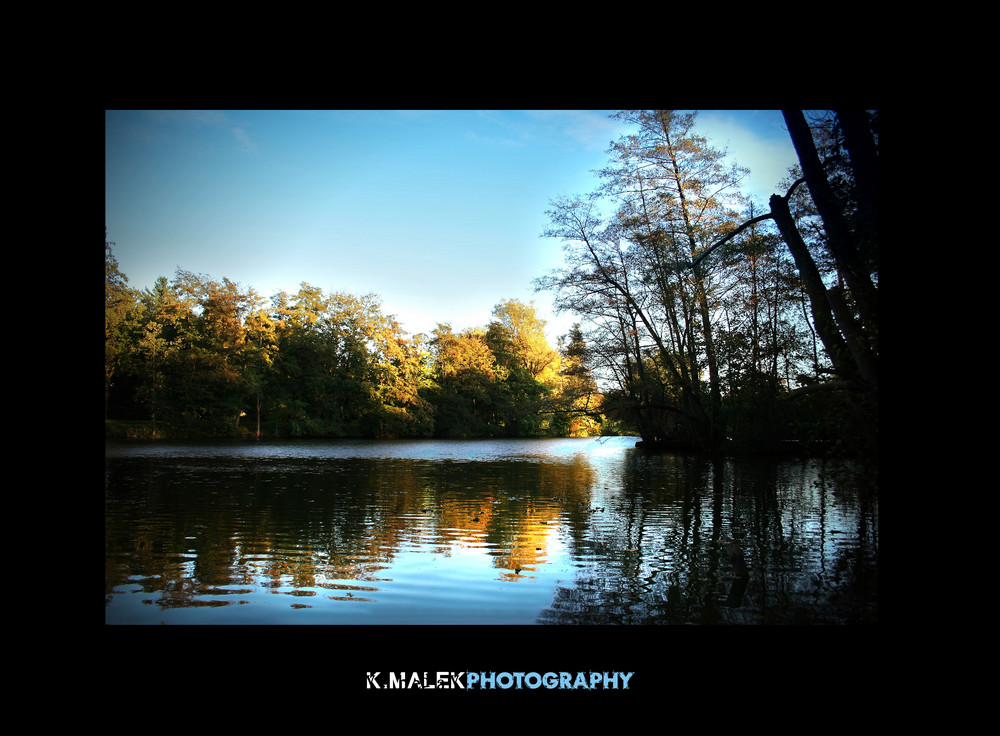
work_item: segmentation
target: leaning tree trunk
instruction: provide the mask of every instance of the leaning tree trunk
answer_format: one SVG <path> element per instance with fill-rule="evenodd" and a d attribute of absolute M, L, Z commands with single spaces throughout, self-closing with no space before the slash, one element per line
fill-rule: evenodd
<path fill-rule="evenodd" d="M 830 186 L 814 145 L 811 132 L 802 111 L 784 109 L 782 112 L 799 159 L 810 193 L 823 222 L 830 249 L 858 307 L 863 324 L 877 326 L 877 291 L 872 282 L 865 263 L 857 247 L 841 205 L 837 200 Z"/>
<path fill-rule="evenodd" d="M 857 190 L 856 194 L 863 228 L 871 246 L 861 252 L 868 259 L 876 259 L 878 248 L 878 215 L 879 199 L 878 192 L 879 182 L 878 155 L 866 112 L 855 110 L 835 110 L 843 131 L 845 143 L 854 173 Z"/>
<path fill-rule="evenodd" d="M 796 226 L 789 209 L 788 201 L 785 197 L 775 194 L 769 198 L 770 212 L 794 260 L 810 302 L 814 326 L 837 372 L 842 375 L 854 375 L 853 366 L 848 362 L 849 352 L 847 345 L 837 326 L 821 275 L 809 251 Z"/>

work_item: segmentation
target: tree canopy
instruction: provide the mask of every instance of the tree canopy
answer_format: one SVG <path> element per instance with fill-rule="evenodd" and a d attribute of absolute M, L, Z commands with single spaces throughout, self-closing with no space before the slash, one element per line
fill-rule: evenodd
<path fill-rule="evenodd" d="M 179 269 L 172 280 L 160 277 L 152 288 L 139 292 L 129 289 L 113 255 L 113 244 L 106 242 L 106 417 L 149 421 L 149 436 L 396 437 L 530 436 L 601 433 L 600 421 L 572 425 L 573 401 L 560 387 L 561 354 L 549 344 L 533 305 L 507 299 L 497 305 L 490 325 L 457 333 L 444 323 L 430 336 L 405 334 L 393 316 L 384 314 L 378 296 L 331 293 L 304 282 L 296 294 L 279 293 L 268 299 L 225 278 L 220 281 Z M 598 399 L 584 409 L 597 414 Z"/>
<path fill-rule="evenodd" d="M 807 440 L 835 443 L 872 455 L 877 447 L 878 111 L 832 111 L 809 122 L 801 111 L 783 111 L 801 165 L 789 172 L 786 193 L 771 196 L 767 213 L 739 193 L 745 168 L 724 164 L 724 154 L 697 133 L 696 114 L 665 110 L 629 110 L 616 114 L 636 131 L 611 144 L 598 191 L 555 199 L 548 213 L 550 226 L 543 234 L 564 242 L 564 266 L 537 280 L 537 287 L 555 292 L 557 306 L 581 316 L 594 365 L 606 385 L 604 409 L 634 425 L 650 445 L 683 444 L 711 450 L 729 444 L 762 447 Z"/>
<path fill-rule="evenodd" d="M 106 234 L 105 418 L 147 422 L 149 436 L 364 437 L 582 436 L 624 431 L 638 432 L 646 445 L 714 450 L 728 446 L 758 449 L 808 443 L 874 457 L 878 450 L 878 110 L 782 111 L 799 161 L 765 207 L 740 193 L 745 170 L 697 132 L 697 114 L 666 110 L 625 110 L 616 114 L 632 131 L 610 144 L 597 190 L 553 199 L 544 236 L 563 242 L 563 266 L 536 279 L 536 287 L 553 293 L 557 309 L 574 313 L 578 321 L 554 348 L 532 303 L 511 299 L 499 301 L 488 324 L 458 332 L 444 321 L 429 335 L 407 335 L 375 296 L 330 292 L 304 282 L 296 293 L 262 297 L 250 287 L 180 270 L 143 291 L 131 289 Z"/>

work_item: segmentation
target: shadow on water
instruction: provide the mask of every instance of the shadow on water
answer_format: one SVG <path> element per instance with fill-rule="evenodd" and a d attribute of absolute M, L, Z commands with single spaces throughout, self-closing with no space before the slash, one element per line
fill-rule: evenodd
<path fill-rule="evenodd" d="M 621 492 L 610 507 L 614 522 L 593 528 L 606 552 L 601 565 L 594 565 L 570 587 L 561 587 L 541 621 L 562 624 L 873 624 L 878 622 L 878 535 L 877 498 L 854 489 L 849 474 L 826 475 L 823 463 L 813 460 L 713 460 L 673 455 L 633 455 L 622 465 Z"/>

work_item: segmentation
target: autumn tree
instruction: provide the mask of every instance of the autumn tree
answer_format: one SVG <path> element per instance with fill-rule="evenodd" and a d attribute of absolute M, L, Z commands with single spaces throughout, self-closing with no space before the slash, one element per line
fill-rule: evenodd
<path fill-rule="evenodd" d="M 739 186 L 747 173 L 746 169 L 726 162 L 726 152 L 715 148 L 695 131 L 696 113 L 682 113 L 672 110 L 630 110 L 617 113 L 614 117 L 633 126 L 636 131 L 611 144 L 609 165 L 601 172 L 606 192 L 618 202 L 618 216 L 630 240 L 639 247 L 639 274 L 660 298 L 657 309 L 674 328 L 687 353 L 688 379 L 698 391 L 703 373 L 707 373 L 709 400 L 707 410 L 706 444 L 717 446 L 725 430 L 721 415 L 722 383 L 715 340 L 720 278 L 705 263 L 686 270 L 676 266 L 693 261 L 736 222 L 738 208 L 743 204 Z"/>
<path fill-rule="evenodd" d="M 393 316 L 379 316 L 372 324 L 368 339 L 374 360 L 369 380 L 374 383 L 378 408 L 374 419 L 377 423 L 376 437 L 429 437 L 433 431 L 433 409 L 423 394 L 432 384 L 429 352 L 423 335 L 406 336 Z"/>
<path fill-rule="evenodd" d="M 445 437 L 482 436 L 491 434 L 491 427 L 496 424 L 494 383 L 497 379 L 498 369 L 496 358 L 485 339 L 485 331 L 467 330 L 456 334 L 449 324 L 439 324 L 430 342 L 434 371 L 434 385 L 426 392 L 435 410 L 435 435 Z"/>
<path fill-rule="evenodd" d="M 434 381 L 425 394 L 433 406 L 435 435 L 447 437 L 474 436 L 537 436 L 555 433 L 553 414 L 558 408 L 560 354 L 548 342 L 544 332 L 545 322 L 538 317 L 534 305 L 506 299 L 495 306 L 489 326 L 456 332 L 447 324 L 438 324 L 430 341 Z"/>
<path fill-rule="evenodd" d="M 235 433 L 245 406 L 246 386 L 242 373 L 245 336 L 242 321 L 252 306 L 238 285 L 228 279 L 218 282 L 209 277 L 178 269 L 170 286 L 173 296 L 157 304 L 157 314 L 167 319 L 159 324 L 169 329 L 171 348 L 163 365 L 163 388 L 157 400 L 170 422 L 182 431 L 205 435 L 227 436 Z"/>
<path fill-rule="evenodd" d="M 430 433 L 430 407 L 419 392 L 427 385 L 426 352 L 419 339 L 407 339 L 395 319 L 382 313 L 380 301 L 373 295 L 357 296 L 341 292 L 325 294 L 322 289 L 303 283 L 294 298 L 281 293 L 273 298 L 277 343 L 271 374 L 269 410 L 273 431 L 279 435 L 304 436 L 421 436 Z"/>
<path fill-rule="evenodd" d="M 552 382 L 559 370 L 559 354 L 548 342 L 545 332 L 545 321 L 538 318 L 534 303 L 525 304 L 518 300 L 503 300 L 493 309 L 493 320 L 490 325 L 499 340 L 504 339 L 508 340 L 512 347 L 512 359 L 515 364 L 526 371 L 530 377 L 544 383 Z"/>
<path fill-rule="evenodd" d="M 278 348 L 278 325 L 269 313 L 262 300 L 255 292 L 251 291 L 249 297 L 249 312 L 244 321 L 245 335 L 241 359 L 243 376 L 247 390 L 252 402 L 252 409 L 255 422 L 255 436 L 259 439 L 262 435 L 262 414 L 264 406 L 264 397 Z"/>
<path fill-rule="evenodd" d="M 518 300 L 505 300 L 496 305 L 493 311 L 493 318 L 486 331 L 485 340 L 493 353 L 502 372 L 494 386 L 495 420 L 506 434 L 516 436 L 531 436 L 544 433 L 551 422 L 554 394 L 558 387 L 560 355 L 549 343 L 545 334 L 545 321 L 538 318 L 533 302 L 526 304 Z"/>
<path fill-rule="evenodd" d="M 119 269 L 118 262 L 113 253 L 114 243 L 108 241 L 106 232 L 105 268 L 106 272 L 105 330 L 105 419 L 108 415 L 108 404 L 116 377 L 127 370 L 130 343 L 128 334 L 135 307 L 135 295 L 128 285 L 128 279 Z"/>

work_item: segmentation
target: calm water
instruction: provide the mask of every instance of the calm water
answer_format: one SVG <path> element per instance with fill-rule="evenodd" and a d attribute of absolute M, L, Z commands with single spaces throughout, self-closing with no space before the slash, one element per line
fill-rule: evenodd
<path fill-rule="evenodd" d="M 272 442 L 193 444 L 107 444 L 105 462 L 106 569 L 105 620 L 107 624 L 818 624 L 877 623 L 878 506 L 875 498 L 856 492 L 843 474 L 817 460 L 704 460 L 670 454 L 650 455 L 634 449 L 634 438 L 533 440 Z"/>

